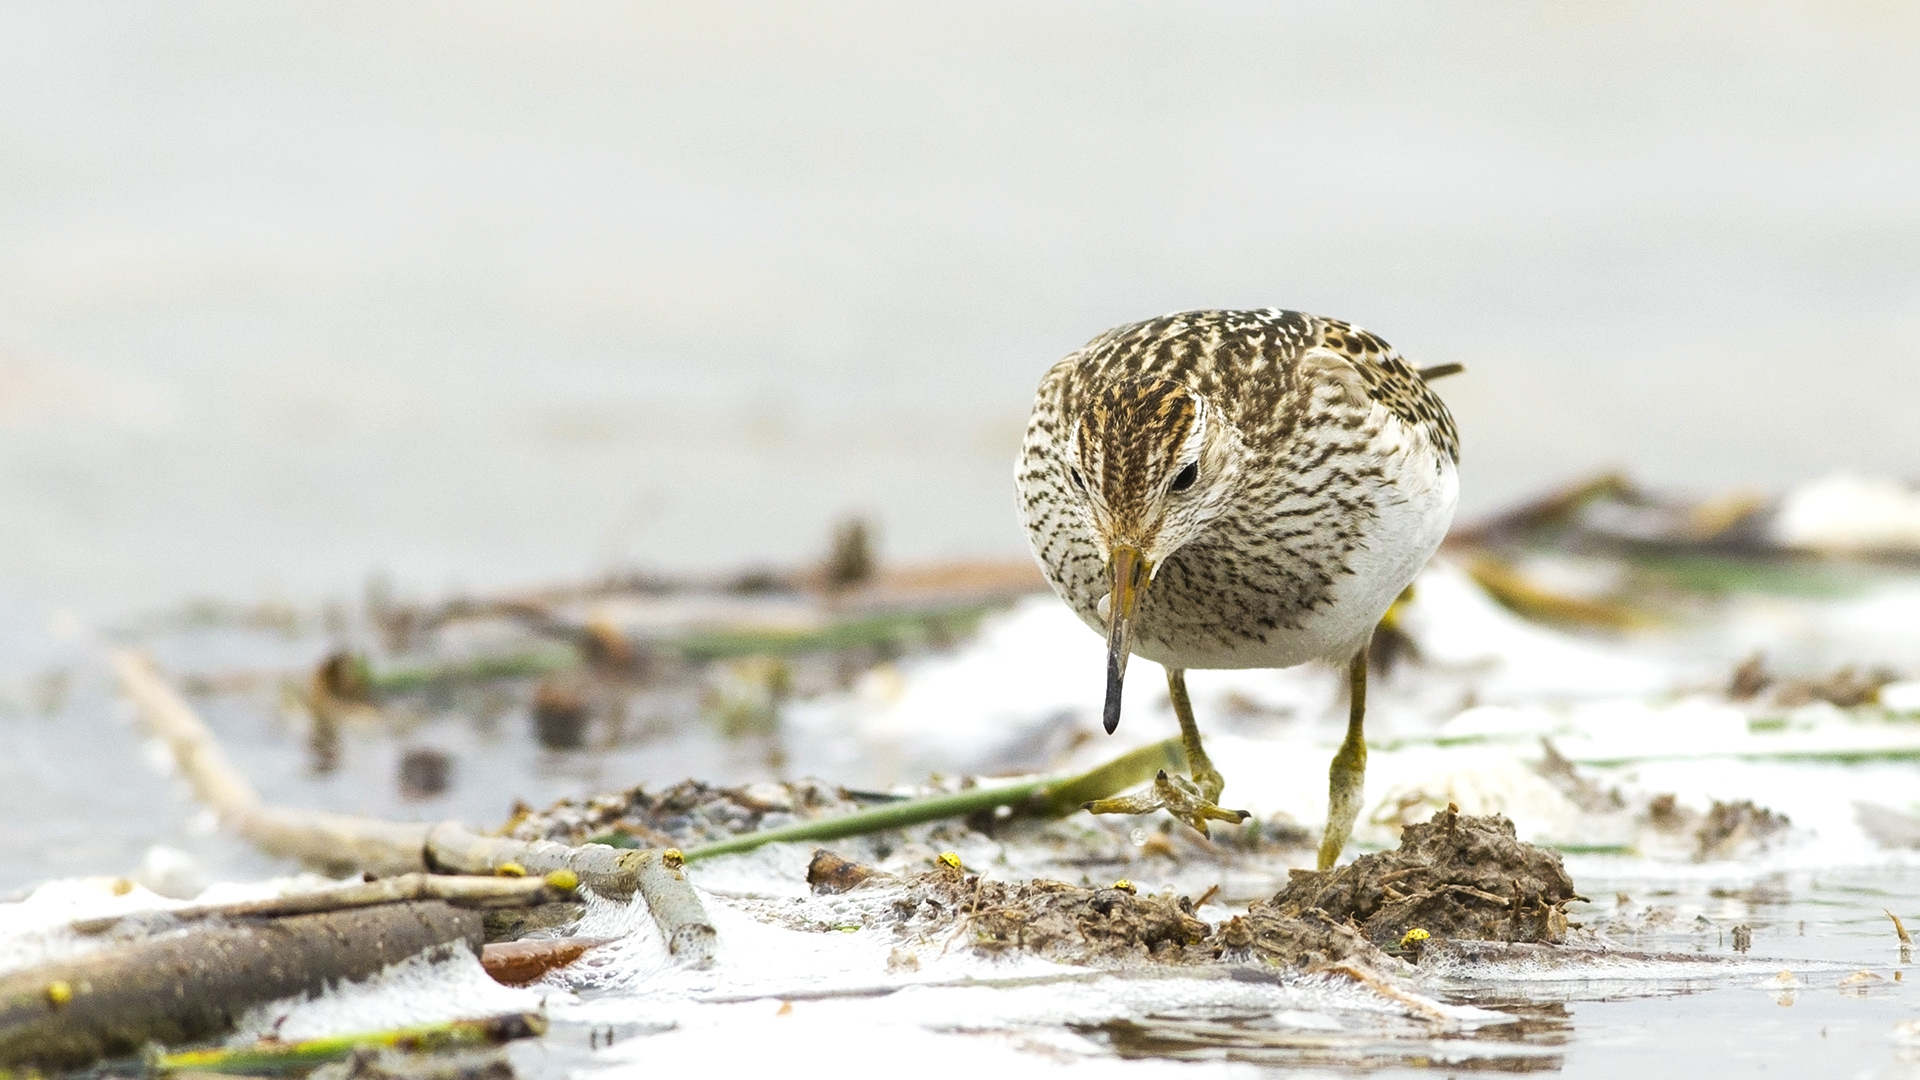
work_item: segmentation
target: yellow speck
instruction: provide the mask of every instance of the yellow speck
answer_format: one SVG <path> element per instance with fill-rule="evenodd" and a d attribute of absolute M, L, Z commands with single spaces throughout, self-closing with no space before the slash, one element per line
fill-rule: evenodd
<path fill-rule="evenodd" d="M 524 866 L 516 862 L 505 862 L 495 868 L 496 876 L 513 877 L 524 877 L 528 875 Z"/>
<path fill-rule="evenodd" d="M 949 851 L 941 853 L 938 857 L 938 861 L 949 868 L 957 870 L 962 869 L 962 863 L 960 858 L 956 852 Z"/>
<path fill-rule="evenodd" d="M 1400 947 L 1405 948 L 1427 940 L 1431 937 L 1429 932 L 1421 928 L 1412 928 L 1407 931 L 1400 942 Z"/>
<path fill-rule="evenodd" d="M 50 1004 L 57 1009 L 71 1002 L 74 996 L 74 991 L 70 984 L 63 980 L 56 980 L 51 982 L 46 986 L 45 993 Z"/>
<path fill-rule="evenodd" d="M 580 883 L 577 873 L 568 869 L 559 869 L 546 874 L 543 880 L 547 886 L 556 890 L 569 892 L 578 888 Z"/>
<path fill-rule="evenodd" d="M 683 853 L 680 849 L 671 847 L 663 850 L 661 857 L 663 865 L 671 869 L 679 869 L 683 867 L 685 862 Z"/>
<path fill-rule="evenodd" d="M 112 894 L 116 896 L 126 896 L 134 890 L 135 884 L 132 880 L 122 877 L 114 880 L 111 887 Z"/>
<path fill-rule="evenodd" d="M 1112 888 L 1132 894 L 1137 894 L 1137 887 L 1128 879 L 1119 879 L 1113 883 Z"/>

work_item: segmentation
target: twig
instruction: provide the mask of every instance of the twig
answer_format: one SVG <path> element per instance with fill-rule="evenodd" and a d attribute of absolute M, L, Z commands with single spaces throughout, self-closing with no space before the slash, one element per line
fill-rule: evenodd
<path fill-rule="evenodd" d="M 1134 750 L 1085 774 L 1064 778 L 1054 777 L 888 804 L 837 817 L 814 820 L 746 834 L 687 849 L 683 855 L 688 862 L 752 850 L 769 843 L 800 841 L 819 842 L 905 827 L 1012 806 L 1044 816 L 1060 816 L 1078 809 L 1087 801 L 1107 797 L 1149 779 L 1162 768 L 1184 769 L 1184 751 L 1177 737 Z"/>
<path fill-rule="evenodd" d="M 1310 974 L 1338 974 L 1363 985 L 1382 997 L 1395 1001 L 1426 1018 L 1442 1024 L 1451 1023 L 1451 1019 L 1434 1001 L 1411 993 L 1393 984 L 1378 974 L 1352 963 L 1335 963 L 1312 968 Z"/>
<path fill-rule="evenodd" d="M 563 899 L 573 891 L 563 879 L 427 875 L 416 873 L 371 882 L 240 903 L 174 909 L 162 913 L 173 921 L 186 922 L 215 918 L 236 919 L 273 918 L 428 899 L 444 900 L 456 906 L 476 909 L 531 906 Z M 137 914 L 78 920 L 71 924 L 74 931 L 84 936 L 109 932 L 124 921 L 141 917 Z"/>
<path fill-rule="evenodd" d="M 684 874 L 682 856 L 675 850 L 625 850 L 595 843 L 572 847 L 548 841 L 525 841 L 477 835 L 450 822 L 433 827 L 424 850 L 431 869 L 476 874 L 490 874 L 511 863 L 533 873 L 572 871 L 583 885 L 604 896 L 624 899 L 640 892 L 675 957 L 692 966 L 704 967 L 711 963 L 718 937 L 703 907 Z"/>

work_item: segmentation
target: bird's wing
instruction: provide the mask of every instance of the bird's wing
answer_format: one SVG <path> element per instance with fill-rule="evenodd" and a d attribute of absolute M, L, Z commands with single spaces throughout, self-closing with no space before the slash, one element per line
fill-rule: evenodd
<path fill-rule="evenodd" d="M 1427 382 L 1384 341 L 1367 331 L 1336 320 L 1319 319 L 1321 330 L 1319 347 L 1334 352 L 1351 365 L 1369 397 L 1408 424 L 1424 429 L 1437 447 L 1457 463 L 1459 458 L 1457 431 L 1448 408 Z"/>

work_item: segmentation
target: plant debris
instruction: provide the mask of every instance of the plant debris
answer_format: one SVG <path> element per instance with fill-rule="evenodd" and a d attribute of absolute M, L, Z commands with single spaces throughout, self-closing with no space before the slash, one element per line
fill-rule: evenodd
<path fill-rule="evenodd" d="M 1764 696 L 1767 703 L 1780 708 L 1796 708 L 1816 702 L 1826 702 L 1840 708 L 1851 708 L 1878 703 L 1880 689 L 1900 679 L 1898 673 L 1885 668 L 1875 668 L 1861 674 L 1854 666 L 1846 666 L 1823 675 L 1805 678 L 1781 678 L 1769 671 L 1762 655 L 1756 653 L 1736 668 L 1727 687 L 1727 696 L 1734 701 L 1758 701 Z"/>
<path fill-rule="evenodd" d="M 858 793 L 816 780 L 806 779 L 783 784 L 767 782 L 727 788 L 696 780 L 686 780 L 653 794 L 642 786 L 583 799 L 563 799 L 542 812 L 520 805 L 500 834 L 520 840 L 549 840 L 574 845 L 591 841 L 628 846 L 676 846 L 685 848 L 815 818 L 849 813 L 871 803 L 888 801 L 893 797 Z"/>
<path fill-rule="evenodd" d="M 1406 826 L 1398 850 L 1362 856 L 1347 866 L 1324 872 L 1294 870 L 1289 884 L 1269 904 L 1281 916 L 1303 917 L 1311 911 L 1359 925 L 1374 944 L 1397 946 L 1410 930 L 1422 929 L 1435 937 L 1520 942 L 1563 942 L 1568 926 L 1564 905 L 1579 898 L 1558 854 L 1517 840 L 1513 823 L 1503 816 L 1463 817 L 1451 806 L 1426 823 Z"/>
<path fill-rule="evenodd" d="M 991 955 L 1023 951 L 1068 964 L 1106 966 L 1143 962 L 1186 965 L 1257 961 L 1272 966 L 1312 969 L 1351 964 L 1376 971 L 1394 963 L 1354 928 L 1319 911 L 1291 917 L 1264 905 L 1213 926 L 1198 917 L 1192 899 L 1169 891 L 1147 896 L 1125 881 L 1104 887 L 1079 886 L 1057 881 L 1000 882 L 944 866 L 907 880 L 892 906 L 900 934 L 934 939 L 956 933 L 965 934 L 972 950 Z"/>
<path fill-rule="evenodd" d="M 1169 891 L 1147 896 L 1126 880 L 1104 887 L 1043 880 L 1004 882 L 967 874 L 952 862 L 904 879 L 892 878 L 823 849 L 816 852 L 808 875 L 817 895 L 884 886 L 894 889 L 888 915 L 901 937 L 926 941 L 963 935 L 973 950 L 989 954 L 1027 952 L 1065 963 L 1108 966 L 1138 962 L 1173 964 L 1251 963 L 1310 971 L 1352 969 L 1370 978 L 1397 968 L 1395 952 L 1414 958 L 1429 937 L 1535 942 L 1563 942 L 1568 926 L 1563 907 L 1578 897 L 1556 853 L 1519 842 L 1505 817 L 1464 818 L 1451 809 L 1405 830 L 1399 851 L 1370 855 L 1329 874 L 1295 871 L 1293 883 L 1272 899 L 1213 925 L 1200 918 L 1192 898 Z"/>
<path fill-rule="evenodd" d="M 1757 805 L 1750 800 L 1735 802 L 1713 802 L 1705 815 L 1680 804 L 1673 794 L 1661 794 L 1649 801 L 1641 818 L 1649 830 L 1690 845 L 1692 859 L 1697 862 L 1742 858 L 1766 849 L 1777 838 L 1789 830 L 1791 823 L 1787 816 Z"/>

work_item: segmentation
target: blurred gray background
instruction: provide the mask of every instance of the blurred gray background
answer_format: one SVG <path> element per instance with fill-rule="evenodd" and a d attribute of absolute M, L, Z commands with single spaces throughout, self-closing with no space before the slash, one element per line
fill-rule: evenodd
<path fill-rule="evenodd" d="M 1471 373 L 1443 384 L 1465 436 L 1465 516 L 1603 465 L 1684 490 L 1783 485 L 1836 467 L 1914 474 L 1920 436 L 1920 8 L 1905 4 L 1019 4 L 257 3 L 81 4 L 62 1 L 0 7 L 0 604 L 14 626 L 61 608 L 103 617 L 195 596 L 353 597 L 374 572 L 420 592 L 536 583 L 624 567 L 718 567 L 813 558 L 836 517 L 872 514 L 892 558 L 1018 554 L 1010 465 L 1035 381 L 1051 362 L 1106 326 L 1184 307 L 1287 305 L 1363 323 L 1420 363 L 1465 362 Z"/>

